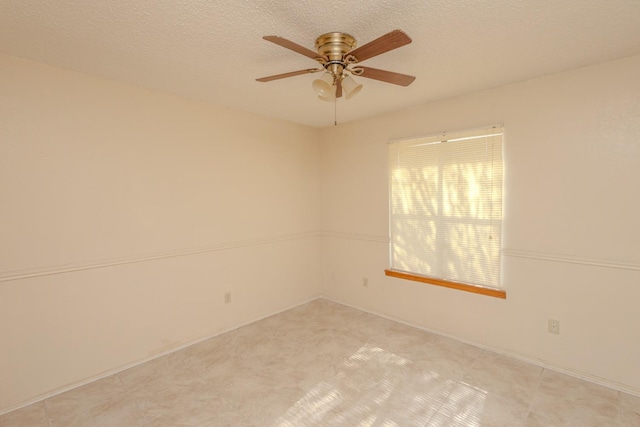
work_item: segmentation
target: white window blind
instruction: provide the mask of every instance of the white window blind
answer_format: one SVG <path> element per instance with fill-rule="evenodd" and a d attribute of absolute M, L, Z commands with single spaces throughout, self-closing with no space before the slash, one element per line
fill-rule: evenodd
<path fill-rule="evenodd" d="M 467 131 L 409 140 L 397 141 L 389 143 L 390 223 L 390 268 L 395 270 L 450 281 L 500 289 L 503 173 L 502 149 L 503 127 L 492 127 L 486 129 Z"/>

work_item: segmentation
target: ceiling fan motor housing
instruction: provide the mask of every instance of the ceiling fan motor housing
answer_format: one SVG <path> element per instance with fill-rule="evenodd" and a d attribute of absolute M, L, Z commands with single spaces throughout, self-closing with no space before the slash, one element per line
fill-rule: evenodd
<path fill-rule="evenodd" d="M 325 66 L 326 69 L 335 76 L 340 76 L 346 65 L 343 58 L 345 54 L 356 48 L 356 41 L 354 37 L 346 33 L 338 32 L 331 32 L 322 35 L 317 38 L 315 44 L 316 49 L 319 55 L 326 57 L 329 60 Z"/>

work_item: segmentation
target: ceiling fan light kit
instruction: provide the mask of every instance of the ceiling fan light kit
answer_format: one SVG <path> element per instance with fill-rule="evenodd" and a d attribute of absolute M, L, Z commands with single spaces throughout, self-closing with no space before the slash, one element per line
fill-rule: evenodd
<path fill-rule="evenodd" d="M 330 98 L 335 97 L 336 90 L 336 86 L 334 83 L 334 76 L 327 72 L 317 79 L 312 82 L 312 87 L 317 94 L 322 98 Z"/>
<path fill-rule="evenodd" d="M 356 82 L 352 77 L 347 75 L 342 77 L 342 88 L 345 95 L 346 99 L 350 99 L 358 93 L 362 89 L 363 85 Z"/>
<path fill-rule="evenodd" d="M 279 36 L 263 36 L 264 39 L 315 60 L 320 64 L 320 68 L 308 69 L 285 73 L 257 79 L 257 81 L 264 82 L 310 73 L 323 72 L 322 76 L 312 82 L 312 87 L 322 101 L 333 101 L 345 94 L 345 98 L 349 99 L 356 95 L 364 87 L 353 79 L 352 75 L 373 79 L 406 87 L 414 81 L 416 77 L 394 72 L 361 66 L 359 62 L 411 43 L 411 39 L 401 30 L 394 30 L 358 48 L 355 38 L 349 34 L 340 32 L 332 32 L 321 35 L 315 41 L 315 52 Z"/>

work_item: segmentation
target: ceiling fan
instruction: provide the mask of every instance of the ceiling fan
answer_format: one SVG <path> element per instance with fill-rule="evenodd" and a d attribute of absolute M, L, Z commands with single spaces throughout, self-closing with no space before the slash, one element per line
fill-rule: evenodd
<path fill-rule="evenodd" d="M 318 37 L 315 43 L 316 51 L 311 50 L 279 36 L 263 36 L 266 40 L 315 60 L 320 64 L 320 68 L 312 68 L 255 79 L 260 82 L 265 82 L 305 74 L 325 71 L 322 76 L 311 84 L 321 100 L 332 101 L 345 94 L 346 99 L 350 99 L 361 90 L 362 85 L 357 83 L 350 75 L 373 79 L 402 86 L 408 86 L 415 80 L 414 76 L 407 75 L 360 65 L 362 61 L 411 43 L 411 38 L 401 30 L 397 29 L 361 46 L 356 48 L 356 39 L 347 33 L 337 32 L 326 33 Z"/>

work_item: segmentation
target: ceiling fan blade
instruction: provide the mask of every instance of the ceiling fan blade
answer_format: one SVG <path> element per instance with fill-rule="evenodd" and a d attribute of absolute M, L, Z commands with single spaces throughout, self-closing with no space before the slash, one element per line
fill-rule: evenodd
<path fill-rule="evenodd" d="M 401 30 L 397 29 L 386 34 L 362 46 L 357 48 L 350 52 L 348 52 L 346 56 L 353 56 L 360 62 L 389 51 L 403 46 L 412 42 L 411 38 Z"/>
<path fill-rule="evenodd" d="M 355 74 L 358 76 L 377 80 L 402 86 L 408 86 L 415 80 L 415 76 L 412 76 L 393 72 L 374 68 L 361 66 L 357 66 L 356 70 L 357 69 L 363 70 L 361 74 Z"/>
<path fill-rule="evenodd" d="M 308 69 L 290 72 L 261 78 L 256 79 L 257 81 L 262 82 L 267 82 L 284 78 L 291 77 L 299 75 L 311 73 L 323 70 L 322 68 L 318 69 Z"/>
<path fill-rule="evenodd" d="M 342 97 L 342 85 L 341 83 L 342 81 L 339 77 L 336 82 L 336 90 L 335 97 L 338 98 Z"/>
<path fill-rule="evenodd" d="M 325 60 L 327 59 L 320 55 L 316 52 L 299 45 L 287 39 L 277 36 L 264 36 L 263 39 L 271 42 L 288 49 L 308 57 L 312 59 L 321 58 Z"/>

